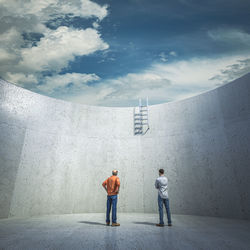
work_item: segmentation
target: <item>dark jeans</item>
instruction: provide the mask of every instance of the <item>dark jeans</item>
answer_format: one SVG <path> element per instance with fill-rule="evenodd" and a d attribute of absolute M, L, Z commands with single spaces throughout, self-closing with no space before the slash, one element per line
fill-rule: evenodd
<path fill-rule="evenodd" d="M 117 207 L 117 199 L 118 201 L 117 195 L 110 195 L 112 196 L 107 196 L 107 205 L 106 218 L 106 222 L 110 222 L 110 216 L 111 206 L 112 208 L 112 223 L 116 223 L 117 219 L 116 213 Z"/>
<path fill-rule="evenodd" d="M 168 225 L 169 224 L 173 223 L 171 221 L 171 217 L 169 205 L 169 200 L 168 198 L 166 199 L 161 198 L 160 194 L 159 196 L 158 194 L 158 200 L 159 214 L 160 224 L 164 224 L 163 217 L 163 204 L 164 204 L 166 209 L 168 221 Z"/>

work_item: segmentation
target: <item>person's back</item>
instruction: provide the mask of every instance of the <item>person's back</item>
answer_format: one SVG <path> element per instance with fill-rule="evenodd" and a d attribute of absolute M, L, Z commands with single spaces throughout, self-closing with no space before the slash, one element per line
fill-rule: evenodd
<path fill-rule="evenodd" d="M 166 176 L 159 176 L 156 180 L 156 187 L 158 190 L 158 192 L 161 197 L 161 198 L 166 199 L 168 198 L 168 180 Z"/>
<path fill-rule="evenodd" d="M 118 190 L 120 185 L 120 182 L 118 177 L 113 175 L 114 176 L 109 177 L 104 183 L 104 186 L 106 183 L 107 188 L 107 192 L 109 196 L 113 195 L 117 195 L 118 194 Z"/>

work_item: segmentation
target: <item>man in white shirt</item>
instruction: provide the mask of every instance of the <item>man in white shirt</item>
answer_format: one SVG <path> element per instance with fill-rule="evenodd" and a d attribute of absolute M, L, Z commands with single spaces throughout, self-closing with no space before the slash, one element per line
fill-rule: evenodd
<path fill-rule="evenodd" d="M 163 215 L 163 204 L 164 204 L 166 209 L 168 221 L 168 226 L 172 226 L 170 210 L 169 206 L 168 191 L 168 181 L 167 177 L 164 176 L 164 171 L 165 170 L 161 169 L 159 171 L 159 177 L 156 179 L 155 184 L 155 188 L 158 189 L 158 200 L 159 216 L 160 220 L 159 224 L 156 224 L 156 226 L 162 227 L 164 226 Z"/>

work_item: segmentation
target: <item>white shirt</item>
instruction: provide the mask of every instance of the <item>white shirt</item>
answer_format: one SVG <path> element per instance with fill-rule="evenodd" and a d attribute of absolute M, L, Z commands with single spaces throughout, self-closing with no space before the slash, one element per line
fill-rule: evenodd
<path fill-rule="evenodd" d="M 161 176 L 156 179 L 155 184 L 156 189 L 158 189 L 158 192 L 161 198 L 166 199 L 168 198 L 168 181 L 167 177 L 163 176 Z"/>

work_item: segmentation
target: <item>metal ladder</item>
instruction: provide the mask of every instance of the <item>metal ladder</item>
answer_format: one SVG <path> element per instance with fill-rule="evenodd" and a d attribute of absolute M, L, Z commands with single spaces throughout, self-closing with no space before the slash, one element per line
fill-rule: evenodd
<path fill-rule="evenodd" d="M 134 135 L 145 135 L 149 129 L 149 124 L 148 107 L 148 99 L 147 97 L 146 104 L 147 105 L 142 105 L 142 102 L 140 98 L 139 101 L 139 105 L 138 107 L 134 107 Z"/>

